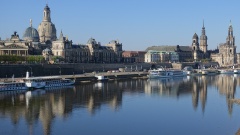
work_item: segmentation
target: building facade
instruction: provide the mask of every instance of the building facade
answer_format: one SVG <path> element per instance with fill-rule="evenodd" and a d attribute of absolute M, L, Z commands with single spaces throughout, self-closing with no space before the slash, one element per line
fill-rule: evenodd
<path fill-rule="evenodd" d="M 151 59 L 153 58 L 151 57 L 158 57 L 155 55 L 160 55 L 159 57 L 159 61 L 157 62 L 183 62 L 187 61 L 192 60 L 193 57 L 192 52 L 192 47 L 190 46 L 178 46 L 180 45 L 173 46 L 167 45 L 163 45 L 161 46 L 152 46 L 147 48 L 146 51 L 147 53 L 145 55 L 145 62 L 156 62 L 155 59 Z M 153 60 L 154 60 L 155 61 L 151 61 Z"/>
<path fill-rule="evenodd" d="M 141 63 L 145 61 L 144 56 L 145 58 L 145 54 L 146 52 L 144 51 L 123 51 L 122 55 L 123 59 L 123 61 L 121 62 L 128 63 Z"/>
<path fill-rule="evenodd" d="M 228 34 L 226 39 L 226 43 L 224 43 L 220 44 L 218 48 L 219 48 L 219 53 L 215 54 L 212 54 L 211 57 L 214 61 L 218 62 L 220 66 L 232 66 L 237 63 L 237 58 L 235 42 L 235 36 L 233 36 L 233 28 L 231 22 L 228 29 Z"/>
<path fill-rule="evenodd" d="M 9 40 L 4 40 L 0 41 L 0 55 L 4 55 L 19 56 L 25 56 L 29 55 L 29 53 L 31 54 L 33 50 L 32 45 L 27 42 L 20 39 L 18 34 L 16 33 L 18 32 L 14 32 L 14 33 Z"/>
<path fill-rule="evenodd" d="M 87 62 L 94 63 L 108 63 L 121 62 L 122 58 L 122 44 L 115 40 L 114 40 L 110 42 L 105 46 L 103 46 L 93 38 L 91 38 L 88 40 L 86 45 L 75 45 L 65 37 L 64 37 L 62 32 L 57 40 L 52 42 L 52 51 L 54 56 L 58 56 L 64 59 L 64 62 L 73 63 L 89 63 Z"/>
<path fill-rule="evenodd" d="M 149 50 L 145 55 L 145 62 L 147 63 L 166 62 L 177 62 L 179 61 L 179 57 L 178 53 L 169 51 L 170 52 L 165 52 L 159 51 Z"/>
<path fill-rule="evenodd" d="M 114 63 L 123 61 L 122 54 L 122 44 L 118 40 L 114 40 L 110 41 L 107 45 L 103 46 L 93 38 L 89 39 L 86 44 L 78 45 L 80 44 L 73 44 L 73 42 L 67 38 L 63 36 L 62 30 L 57 40 L 56 34 L 56 30 L 55 26 L 51 21 L 51 13 L 50 9 L 48 5 L 45 5 L 43 12 L 43 19 L 39 26 L 37 31 L 32 25 L 32 20 L 30 20 L 30 26 L 25 31 L 22 40 L 16 32 L 12 35 L 10 39 L 4 40 L 0 40 L 0 55 L 15 55 L 19 56 L 38 55 L 44 55 L 45 60 L 49 60 L 54 56 L 58 58 L 63 62 L 72 63 L 83 63 L 81 62 L 87 63 L 91 62 L 98 63 Z"/>

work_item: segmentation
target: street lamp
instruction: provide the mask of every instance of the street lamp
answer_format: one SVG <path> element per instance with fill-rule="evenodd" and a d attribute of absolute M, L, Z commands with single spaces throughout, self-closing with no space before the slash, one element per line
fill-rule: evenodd
<path fill-rule="evenodd" d="M 59 70 L 59 74 L 61 75 L 61 68 L 62 67 L 58 66 Z"/>

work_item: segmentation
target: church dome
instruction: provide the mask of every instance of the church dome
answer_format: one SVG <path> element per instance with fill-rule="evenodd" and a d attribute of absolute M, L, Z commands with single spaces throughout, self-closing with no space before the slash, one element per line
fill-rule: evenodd
<path fill-rule="evenodd" d="M 28 27 L 25 32 L 23 36 L 23 39 L 26 40 L 37 42 L 39 41 L 39 36 L 38 32 L 35 28 L 29 27 Z"/>
<path fill-rule="evenodd" d="M 24 33 L 23 38 L 25 40 L 29 41 L 38 42 L 39 40 L 39 35 L 38 31 L 34 28 L 32 26 L 32 22 L 30 19 L 30 27 L 27 28 Z"/>
<path fill-rule="evenodd" d="M 193 39 L 197 39 L 198 37 L 198 35 L 196 33 L 193 35 Z"/>

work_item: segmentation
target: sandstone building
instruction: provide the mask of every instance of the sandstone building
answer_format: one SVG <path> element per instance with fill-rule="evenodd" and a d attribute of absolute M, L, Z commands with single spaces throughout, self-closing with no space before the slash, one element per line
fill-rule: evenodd
<path fill-rule="evenodd" d="M 56 36 L 56 30 L 55 26 L 51 21 L 51 12 L 49 7 L 47 6 L 49 5 L 46 5 L 43 12 L 43 19 L 38 28 L 38 32 L 40 37 L 40 42 L 55 41 L 57 37 Z"/>
<path fill-rule="evenodd" d="M 211 57 L 214 61 L 218 62 L 220 66 L 232 66 L 237 63 L 237 58 L 235 42 L 235 36 L 233 36 L 233 28 L 231 22 L 228 29 L 228 35 L 226 39 L 226 43 L 224 43 L 220 44 L 218 48 L 219 48 L 219 53 L 215 54 L 212 54 Z"/>
<path fill-rule="evenodd" d="M 30 20 L 30 27 L 27 28 L 23 35 L 23 39 L 20 39 L 16 31 L 10 38 L 11 39 L 3 40 L 0 39 L 0 55 L 14 55 L 18 56 L 39 55 L 43 55 L 46 60 L 51 60 L 52 55 L 58 58 L 61 62 L 72 63 L 80 63 L 84 62 L 87 63 L 91 62 L 98 63 L 114 63 L 123 61 L 122 56 L 122 44 L 118 40 L 114 40 L 110 41 L 107 45 L 103 46 L 93 38 L 89 39 L 86 44 L 78 45 L 80 44 L 73 44 L 73 42 L 67 38 L 63 36 L 62 30 L 57 40 L 56 32 L 57 32 L 54 24 L 51 21 L 51 11 L 48 5 L 46 5 L 43 11 L 43 19 L 38 28 L 38 30 L 32 27 L 32 20 Z"/>

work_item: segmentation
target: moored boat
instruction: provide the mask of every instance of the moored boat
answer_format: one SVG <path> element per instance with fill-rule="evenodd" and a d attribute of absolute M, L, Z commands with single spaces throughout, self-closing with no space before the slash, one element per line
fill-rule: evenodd
<path fill-rule="evenodd" d="M 98 76 L 94 76 L 96 77 L 98 81 L 107 81 L 108 79 L 106 76 L 102 75 L 96 75 Z"/>
<path fill-rule="evenodd" d="M 52 87 L 66 86 L 71 85 L 75 83 L 75 81 L 70 79 L 65 79 L 58 76 L 46 76 L 44 77 L 31 77 L 23 79 L 26 84 L 26 86 L 30 89 L 38 89 Z"/>
<path fill-rule="evenodd" d="M 75 83 L 75 81 L 70 79 L 65 79 L 59 76 L 52 76 L 36 77 L 29 77 L 29 73 L 27 72 L 26 76 L 27 77 L 23 79 L 23 80 L 28 88 L 29 89 L 38 89 L 51 87 L 66 86 L 71 85 Z"/>
<path fill-rule="evenodd" d="M 158 69 L 149 70 L 148 78 L 152 79 L 157 78 L 167 78 L 171 77 L 171 73 L 170 72 L 160 68 Z"/>
<path fill-rule="evenodd" d="M 234 74 L 240 74 L 240 70 L 238 69 L 234 69 L 233 73 L 234 71 Z"/>
<path fill-rule="evenodd" d="M 194 71 L 192 67 L 191 66 L 187 66 L 183 68 L 183 70 L 187 75 L 191 75 L 193 72 Z"/>
<path fill-rule="evenodd" d="M 152 79 L 157 78 L 164 78 L 179 77 L 186 76 L 187 74 L 187 73 L 181 70 L 166 70 L 159 68 L 160 69 L 149 70 L 148 78 Z"/>
<path fill-rule="evenodd" d="M 1 83 L 0 84 L 0 89 L 1 93 L 3 91 L 10 91 L 23 90 L 27 90 L 28 88 L 25 84 L 24 82 L 3 82 Z"/>
<path fill-rule="evenodd" d="M 76 82 L 74 80 L 61 78 L 62 77 L 54 77 L 56 78 L 52 78 L 46 79 L 46 86 L 44 86 L 48 88 L 49 87 L 54 87 L 65 86 L 72 85 Z"/>
<path fill-rule="evenodd" d="M 192 73 L 192 71 L 184 71 L 187 75 L 191 75 Z"/>
<path fill-rule="evenodd" d="M 233 74 L 234 73 L 233 70 L 219 70 L 220 74 Z"/>
<path fill-rule="evenodd" d="M 208 75 L 214 75 L 218 74 L 218 70 L 208 70 Z"/>
<path fill-rule="evenodd" d="M 187 73 L 181 70 L 169 70 L 171 71 L 167 71 L 171 73 L 170 75 L 172 75 L 172 77 L 180 77 L 188 75 L 187 74 Z"/>
<path fill-rule="evenodd" d="M 203 75 L 208 75 L 209 72 L 206 70 L 202 70 L 201 73 Z"/>

